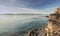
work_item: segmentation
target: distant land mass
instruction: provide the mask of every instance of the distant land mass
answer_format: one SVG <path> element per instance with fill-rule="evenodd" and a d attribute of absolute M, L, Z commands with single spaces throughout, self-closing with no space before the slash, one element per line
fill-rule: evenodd
<path fill-rule="evenodd" d="M 9 13 L 7 14 L 0 14 L 1 15 L 43 15 L 41 14 L 24 14 L 26 13 L 22 14 L 14 14 L 10 13 L 12 14 Z"/>

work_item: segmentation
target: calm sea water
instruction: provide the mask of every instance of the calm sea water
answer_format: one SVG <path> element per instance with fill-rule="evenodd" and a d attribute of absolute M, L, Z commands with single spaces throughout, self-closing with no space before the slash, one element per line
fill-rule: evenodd
<path fill-rule="evenodd" d="M 0 33 L 11 32 L 21 31 L 19 32 L 24 31 L 25 31 L 29 30 L 33 28 L 40 28 L 45 24 L 47 24 L 47 20 L 48 21 L 46 17 L 41 17 L 45 15 L 0 15 Z"/>

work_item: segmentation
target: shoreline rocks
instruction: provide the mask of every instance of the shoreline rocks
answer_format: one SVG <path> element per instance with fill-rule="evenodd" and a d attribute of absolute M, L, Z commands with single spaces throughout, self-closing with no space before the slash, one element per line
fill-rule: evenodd
<path fill-rule="evenodd" d="M 57 8 L 57 11 L 54 13 L 49 15 L 48 21 L 47 28 L 44 29 L 47 31 L 47 36 L 59 36 L 60 34 L 59 30 L 60 32 L 60 8 Z"/>

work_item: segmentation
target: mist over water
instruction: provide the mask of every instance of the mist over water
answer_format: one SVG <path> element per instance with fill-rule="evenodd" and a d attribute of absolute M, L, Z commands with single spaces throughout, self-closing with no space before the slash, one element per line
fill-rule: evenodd
<path fill-rule="evenodd" d="M 35 27 L 39 27 L 47 23 L 47 18 L 45 17 L 41 17 L 45 15 L 0 15 L 0 33 L 9 32 L 14 31 L 12 32 L 19 31 L 25 31 Z"/>

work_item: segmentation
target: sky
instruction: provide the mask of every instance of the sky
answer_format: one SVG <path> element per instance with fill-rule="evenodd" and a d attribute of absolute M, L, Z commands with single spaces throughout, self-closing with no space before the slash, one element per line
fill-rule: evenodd
<path fill-rule="evenodd" d="M 21 14 L 26 13 L 27 14 L 31 14 L 29 13 L 34 14 L 48 14 L 52 13 L 57 9 L 55 8 L 60 7 L 60 0 L 0 0 L 0 14 L 4 14 L 8 13 L 19 14 L 17 13 Z"/>

